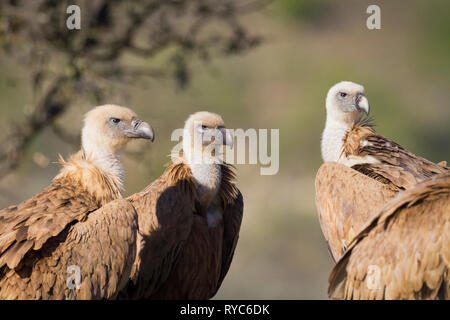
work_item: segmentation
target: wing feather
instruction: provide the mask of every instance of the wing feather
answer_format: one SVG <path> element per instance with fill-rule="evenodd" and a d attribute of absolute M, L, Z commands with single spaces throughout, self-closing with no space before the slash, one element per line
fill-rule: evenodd
<path fill-rule="evenodd" d="M 164 174 L 140 193 L 133 195 L 130 199 L 137 211 L 139 219 L 138 253 L 133 268 L 131 278 L 126 287 L 121 293 L 119 298 L 124 299 L 137 298 L 150 298 L 169 276 L 177 263 L 184 243 L 188 237 L 193 223 L 193 211 L 194 206 L 192 194 L 189 190 L 189 182 L 184 179 L 173 179 L 170 175 L 174 173 L 169 168 Z"/>
<path fill-rule="evenodd" d="M 218 291 L 224 279 L 230 268 L 236 247 L 239 237 L 239 233 L 242 221 L 243 215 L 243 209 L 244 207 L 242 194 L 237 190 L 238 194 L 233 204 L 231 205 L 226 205 L 224 210 L 223 219 L 224 228 L 222 250 L 222 264 L 218 283 L 216 292 Z"/>
<path fill-rule="evenodd" d="M 320 224 L 331 254 L 334 261 L 337 261 L 351 241 L 359 232 L 366 222 L 370 220 L 387 201 L 394 197 L 396 193 L 385 185 L 358 172 L 341 164 L 329 162 L 324 164 L 320 167 L 316 176 L 315 184 L 316 194 L 316 203 Z"/>
<path fill-rule="evenodd" d="M 92 195 L 74 185 L 72 181 L 68 181 L 64 179 L 57 179 L 49 186 L 33 197 L 16 206 L 12 206 L 0 211 L 0 268 L 6 264 L 10 268 L 16 268 L 24 256 L 31 250 L 38 250 L 52 237 L 56 236 L 70 224 L 75 221 L 83 221 L 88 213 L 99 208 L 100 204 Z"/>
<path fill-rule="evenodd" d="M 357 298 L 364 299 L 374 298 L 379 299 L 450 299 L 450 250 L 448 245 L 450 238 L 450 174 L 443 174 L 436 177 L 400 194 L 395 199 L 391 200 L 354 240 L 345 254 L 335 267 L 330 275 L 329 282 L 329 295 L 333 298 L 353 299 Z"/>
<path fill-rule="evenodd" d="M 68 226 L 60 233 L 46 242 L 40 251 L 31 251 L 16 269 L 11 269 L 5 266 L 0 270 L 0 299 L 106 299 L 115 298 L 120 290 L 124 287 L 129 278 L 136 253 L 137 215 L 135 210 L 129 201 L 120 199 L 113 201 L 89 215 L 85 221 L 76 223 Z M 80 272 L 80 282 L 70 282 L 71 272 L 73 266 L 78 267 Z M 68 281 L 74 285 L 68 286 Z"/>
<path fill-rule="evenodd" d="M 402 190 L 410 188 L 419 183 L 428 179 L 434 175 L 449 172 L 450 169 L 441 164 L 436 164 L 426 159 L 416 155 L 406 150 L 398 144 L 376 133 L 373 128 L 365 123 L 357 123 L 347 133 L 344 139 L 344 145 L 343 154 L 348 159 L 362 159 L 358 163 L 352 166 L 352 168 L 381 182 L 390 185 L 392 189 Z"/>

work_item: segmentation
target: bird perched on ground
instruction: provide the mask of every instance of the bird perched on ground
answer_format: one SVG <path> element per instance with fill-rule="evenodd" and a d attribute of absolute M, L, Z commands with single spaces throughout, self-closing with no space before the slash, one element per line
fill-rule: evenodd
<path fill-rule="evenodd" d="M 420 182 L 428 179 L 434 175 L 450 171 L 442 163 L 436 164 L 409 152 L 396 143 L 377 134 L 368 121 L 363 118 L 364 114 L 369 115 L 369 104 L 362 86 L 345 80 L 335 85 L 329 90 L 326 100 L 327 119 L 322 138 L 322 157 L 325 162 L 319 170 L 316 176 L 316 204 L 322 229 L 335 262 L 337 260 L 360 229 L 386 202 L 395 196 L 398 191 L 410 188 Z"/>
<path fill-rule="evenodd" d="M 123 180 L 123 168 L 120 160 L 119 151 L 129 140 L 142 138 L 153 140 L 153 132 L 150 125 L 138 119 L 133 111 L 124 107 L 113 105 L 105 105 L 94 108 L 86 114 L 82 134 L 82 149 L 67 161 L 60 159 L 62 169 L 49 186 L 39 193 L 18 205 L 8 207 L 0 212 L 0 299 L 74 299 L 107 298 L 112 296 L 126 281 L 134 259 L 135 233 L 131 231 L 137 228 L 137 217 L 132 206 L 125 200 L 113 200 L 120 199 Z M 70 275 L 66 269 L 71 266 L 80 267 L 82 284 L 80 290 L 72 290 L 66 282 Z"/>
<path fill-rule="evenodd" d="M 400 192 L 398 196 L 387 203 L 385 207 L 368 223 L 352 242 L 343 257 L 334 268 L 329 278 L 329 294 L 331 298 L 348 299 L 450 299 L 450 173 L 438 175 L 406 191 Z"/>
<path fill-rule="evenodd" d="M 136 209 L 139 219 L 139 228 L 138 251 L 129 284 L 121 294 L 121 298 L 180 299 L 209 299 L 215 295 L 229 269 L 238 239 L 243 212 L 243 198 L 235 183 L 235 173 L 231 166 L 220 161 L 218 149 L 224 145 L 232 145 L 233 139 L 220 116 L 209 112 L 199 112 L 190 116 L 185 123 L 183 138 L 183 153 L 179 160 L 175 157 L 166 170 L 160 177 L 141 192 L 130 197 L 130 201 Z"/>

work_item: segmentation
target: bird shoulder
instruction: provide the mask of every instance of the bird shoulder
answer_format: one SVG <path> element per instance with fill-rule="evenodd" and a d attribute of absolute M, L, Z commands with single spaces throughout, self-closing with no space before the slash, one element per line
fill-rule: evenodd
<path fill-rule="evenodd" d="M 60 173 L 56 176 L 54 180 L 58 180 L 63 179 L 82 189 L 86 190 L 96 198 L 103 205 L 104 205 L 113 200 L 121 198 L 121 193 L 122 183 L 119 178 L 112 174 L 103 170 L 96 164 L 94 160 L 86 156 L 82 150 L 71 156 L 67 161 L 60 155 L 57 163 L 59 163 L 62 167 Z"/>

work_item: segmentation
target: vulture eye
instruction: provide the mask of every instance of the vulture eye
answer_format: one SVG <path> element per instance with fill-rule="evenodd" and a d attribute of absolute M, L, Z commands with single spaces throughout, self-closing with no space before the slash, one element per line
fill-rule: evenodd
<path fill-rule="evenodd" d="M 347 95 L 347 93 L 343 92 L 341 92 L 339 93 L 340 97 L 345 98 Z"/>
<path fill-rule="evenodd" d="M 121 120 L 118 118 L 116 118 L 112 117 L 111 119 L 110 117 L 110 121 L 115 124 L 118 124 Z"/>

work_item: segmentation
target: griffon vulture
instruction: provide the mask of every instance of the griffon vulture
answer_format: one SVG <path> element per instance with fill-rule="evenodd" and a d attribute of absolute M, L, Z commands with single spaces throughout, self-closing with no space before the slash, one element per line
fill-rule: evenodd
<path fill-rule="evenodd" d="M 75 299 L 106 298 L 113 297 L 126 282 L 134 260 L 135 234 L 133 230 L 137 228 L 136 213 L 130 203 L 125 200 L 113 200 L 120 199 L 123 180 L 123 170 L 119 156 L 119 150 L 129 141 L 136 138 L 153 139 L 153 133 L 150 125 L 138 119 L 135 113 L 128 108 L 112 105 L 105 105 L 94 108 L 86 114 L 82 135 L 82 150 L 66 161 L 59 159 L 63 167 L 50 185 L 38 194 L 16 206 L 11 206 L 0 211 L 0 299 Z M 72 270 L 74 277 L 81 276 L 81 283 L 74 282 L 79 290 L 72 290 L 68 283 Z M 77 267 L 81 274 L 76 274 Z"/>
<path fill-rule="evenodd" d="M 410 153 L 397 144 L 377 134 L 367 121 L 362 120 L 364 113 L 369 114 L 369 103 L 364 94 L 364 87 L 354 83 L 345 81 L 337 84 L 329 90 L 326 100 L 327 119 L 322 138 L 322 156 L 325 162 L 319 170 L 316 176 L 316 204 L 322 229 L 334 260 L 337 261 L 351 240 L 364 224 L 390 199 L 399 191 L 407 189 L 439 173 L 449 172 L 444 163 L 435 164 L 425 159 Z"/>
<path fill-rule="evenodd" d="M 199 112 L 190 116 L 186 122 L 183 135 L 183 153 L 180 159 L 171 162 L 166 170 L 160 177 L 141 192 L 130 197 L 130 201 L 136 209 L 139 219 L 138 253 L 133 269 L 130 281 L 126 289 L 122 291 L 120 298 L 181 299 L 209 299 L 215 295 L 229 269 L 237 242 L 243 213 L 243 198 L 235 183 L 235 172 L 231 166 L 219 160 L 216 150 L 223 145 L 232 145 L 233 138 L 219 115 L 207 112 Z"/>
<path fill-rule="evenodd" d="M 368 223 L 352 242 L 342 258 L 335 267 L 329 278 L 329 294 L 331 298 L 350 299 L 450 299 L 450 173 L 438 175 L 406 191 L 401 192 L 385 206 L 373 220 Z"/>
<path fill-rule="evenodd" d="M 394 190 L 404 190 L 437 174 L 448 172 L 448 168 L 431 162 L 409 152 L 396 143 L 377 134 L 367 120 L 362 120 L 364 113 L 369 114 L 369 104 L 364 92 L 363 86 L 347 81 L 343 81 L 333 86 L 327 94 L 326 103 L 327 116 L 322 138 L 322 155 L 324 162 L 334 161 L 345 165 L 354 169 L 387 185 Z"/>

